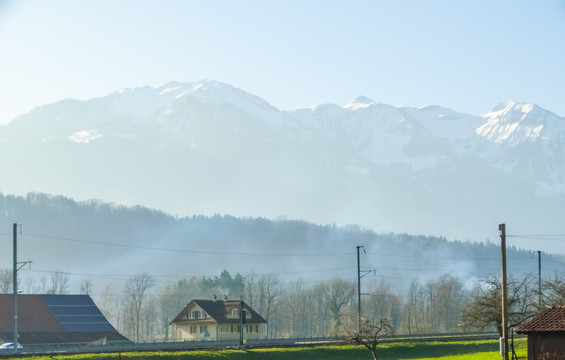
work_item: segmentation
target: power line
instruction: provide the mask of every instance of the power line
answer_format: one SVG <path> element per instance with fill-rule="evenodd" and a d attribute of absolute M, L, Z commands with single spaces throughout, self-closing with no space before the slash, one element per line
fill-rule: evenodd
<path fill-rule="evenodd" d="M 120 280 L 126 280 L 130 277 L 135 276 L 135 274 L 104 274 L 94 273 L 72 272 L 57 270 L 36 269 L 27 269 L 26 272 L 51 273 L 61 273 L 71 275 L 98 278 Z M 350 270 L 354 267 L 341 267 L 339 268 L 331 268 L 310 270 L 294 271 L 275 273 L 264 273 L 260 274 L 254 273 L 240 275 L 244 277 L 254 276 L 277 275 L 302 274 L 309 273 L 314 273 L 336 271 Z M 200 278 L 204 279 L 214 277 L 210 275 L 150 275 L 155 278 L 168 278 L 189 279 Z"/>
<path fill-rule="evenodd" d="M 29 233 L 22 234 L 26 236 L 56 240 L 94 245 L 127 248 L 154 251 L 177 252 L 200 254 L 244 256 L 300 257 L 339 256 L 353 256 L 354 252 L 326 253 L 271 253 L 249 252 L 230 252 L 212 251 L 192 250 L 175 248 L 151 247 L 138 245 L 120 244 L 105 242 L 55 236 Z M 498 258 L 481 258 L 461 257 L 423 256 L 368 252 L 367 254 L 370 255 L 405 258 L 428 259 L 451 260 L 495 261 L 498 261 Z M 527 259 L 525 258 L 513 258 L 517 260 Z"/>
<path fill-rule="evenodd" d="M 565 234 L 535 234 L 533 235 L 507 235 L 507 237 L 515 238 L 520 239 L 541 240 L 546 241 L 565 241 Z"/>
<path fill-rule="evenodd" d="M 156 251 L 179 252 L 201 254 L 224 255 L 249 256 L 284 256 L 294 257 L 307 256 L 305 257 L 314 256 L 318 257 L 321 256 L 352 256 L 354 253 L 269 253 L 231 252 L 209 251 L 192 250 L 173 248 L 169 248 L 151 247 L 135 245 L 120 244 L 96 241 L 74 239 L 47 235 L 33 234 L 26 233 L 25 235 L 32 237 L 44 238 L 63 241 L 95 245 L 117 247 L 147 250 Z"/>

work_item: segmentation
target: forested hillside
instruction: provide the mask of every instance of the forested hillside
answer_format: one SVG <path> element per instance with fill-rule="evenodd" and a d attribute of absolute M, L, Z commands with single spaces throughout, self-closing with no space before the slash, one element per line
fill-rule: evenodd
<path fill-rule="evenodd" d="M 355 226 L 317 225 L 298 220 L 253 218 L 236 218 L 229 215 L 178 217 L 142 207 L 126 207 L 95 201 L 78 202 L 68 198 L 37 193 L 31 193 L 24 197 L 0 194 L 0 221 L 2 281 L 0 290 L 11 293 L 10 278 L 12 263 L 12 223 L 18 223 L 18 261 L 32 261 L 31 267 L 25 266 L 18 272 L 21 292 L 90 293 L 121 331 L 130 335 L 132 316 L 128 309 L 128 283 L 143 276 L 151 280 L 146 294 L 143 340 L 166 336 L 168 323 L 191 298 L 210 298 L 213 294 L 245 299 L 269 320 L 268 336 L 298 335 L 309 336 L 329 334 L 348 324 L 355 318 L 357 267 L 356 246 L 363 246 L 360 252 L 362 287 L 364 307 L 372 318 L 389 317 L 398 331 L 409 332 L 455 331 L 460 324 L 463 301 L 482 279 L 497 277 L 500 272 L 500 244 L 460 242 L 431 237 L 403 234 L 382 234 Z M 508 247 L 508 266 L 513 279 L 523 279 L 525 274 L 537 280 L 538 262 L 532 251 Z M 543 278 L 550 278 L 562 270 L 563 262 L 544 252 L 543 256 Z M 339 305 L 328 306 L 331 296 L 341 299 Z M 449 290 L 449 296 L 440 302 L 438 292 Z"/>

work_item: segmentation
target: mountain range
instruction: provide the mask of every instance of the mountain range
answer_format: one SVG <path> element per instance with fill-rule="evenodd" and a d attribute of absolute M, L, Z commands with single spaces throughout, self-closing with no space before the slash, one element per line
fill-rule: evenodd
<path fill-rule="evenodd" d="M 125 89 L 103 97 L 82 101 L 69 99 L 39 107 L 0 127 L 0 160 L 5 170 L 0 182 L 0 192 L 20 195 L 33 191 L 66 196 L 79 200 L 96 199 L 127 205 L 139 204 L 179 216 L 227 214 L 239 217 L 255 217 L 299 219 L 321 224 L 355 224 L 381 232 L 394 232 L 441 236 L 451 239 L 484 241 L 498 237 L 498 223 L 506 223 L 510 233 L 517 235 L 512 244 L 527 248 L 562 252 L 558 243 L 525 234 L 564 234 L 562 222 L 565 204 L 565 119 L 535 105 L 508 101 L 481 115 L 464 114 L 441 106 L 401 107 L 380 103 L 362 96 L 343 106 L 326 104 L 290 111 L 281 111 L 259 97 L 217 81 L 206 80 L 192 83 L 170 83 L 162 86 Z"/>

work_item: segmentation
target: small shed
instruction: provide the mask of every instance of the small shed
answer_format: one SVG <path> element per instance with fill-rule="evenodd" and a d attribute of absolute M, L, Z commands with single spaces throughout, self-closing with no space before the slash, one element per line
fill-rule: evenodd
<path fill-rule="evenodd" d="M 565 359 L 565 306 L 554 307 L 548 308 L 528 322 L 522 325 L 517 328 L 517 333 L 527 335 L 528 360 L 553 359 Z"/>

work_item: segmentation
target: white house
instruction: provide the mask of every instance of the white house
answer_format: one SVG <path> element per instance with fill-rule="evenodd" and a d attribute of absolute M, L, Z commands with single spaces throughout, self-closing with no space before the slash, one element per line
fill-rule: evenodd
<path fill-rule="evenodd" d="M 263 318 L 243 301 L 237 300 L 228 300 L 224 296 L 224 300 L 217 300 L 215 295 L 212 300 L 191 300 L 176 317 L 169 323 L 172 328 L 171 333 L 173 340 L 211 340 L 240 339 L 241 326 L 243 326 L 243 335 L 244 339 L 257 339 L 263 331 L 267 321 Z M 243 319 L 239 316 L 243 308 Z"/>

